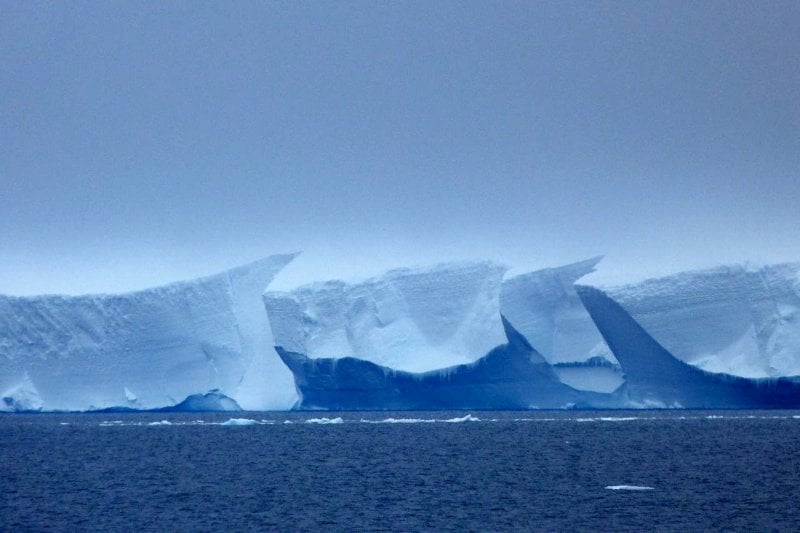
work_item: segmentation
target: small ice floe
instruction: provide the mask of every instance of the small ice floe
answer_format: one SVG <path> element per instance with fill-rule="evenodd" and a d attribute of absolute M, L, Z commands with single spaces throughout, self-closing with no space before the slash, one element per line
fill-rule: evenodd
<path fill-rule="evenodd" d="M 605 489 L 610 490 L 635 491 L 643 491 L 654 490 L 654 488 L 648 486 L 626 485 L 613 485 L 609 486 L 606 486 Z"/>
<path fill-rule="evenodd" d="M 257 425 L 258 423 L 256 420 L 244 418 L 231 418 L 226 421 L 221 423 L 220 425 L 225 426 L 244 426 Z"/>
<path fill-rule="evenodd" d="M 340 417 L 332 418 L 328 418 L 324 417 L 322 418 L 314 418 L 306 420 L 305 423 L 328 424 L 341 424 L 345 421 Z"/>
<path fill-rule="evenodd" d="M 162 421 L 157 421 L 148 423 L 147 425 L 150 426 L 169 426 L 173 425 L 171 421 L 165 420 L 160 420 Z"/>

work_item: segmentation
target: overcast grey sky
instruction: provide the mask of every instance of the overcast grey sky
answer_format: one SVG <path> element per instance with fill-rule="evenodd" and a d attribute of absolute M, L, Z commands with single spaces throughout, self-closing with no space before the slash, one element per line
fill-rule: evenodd
<path fill-rule="evenodd" d="M 800 257 L 800 2 L 25 2 L 0 1 L 0 293 L 121 291 L 212 272 L 272 253 L 305 250 L 281 277 L 282 283 L 375 273 L 387 267 L 465 258 L 494 258 L 526 271 L 606 253 L 602 268 L 623 277 L 647 271 L 668 271 L 748 258 L 769 262 Z"/>

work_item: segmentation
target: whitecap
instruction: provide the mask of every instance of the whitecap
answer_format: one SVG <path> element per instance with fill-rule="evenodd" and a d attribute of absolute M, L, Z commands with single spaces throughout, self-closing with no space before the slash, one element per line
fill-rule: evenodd
<path fill-rule="evenodd" d="M 157 421 L 148 423 L 147 425 L 150 426 L 166 426 L 173 425 L 170 421 L 166 420 L 160 420 L 162 421 Z"/>
<path fill-rule="evenodd" d="M 638 491 L 643 491 L 654 490 L 654 488 L 647 486 L 625 485 L 614 485 L 610 486 L 606 486 L 605 489 L 612 490 Z"/>
<path fill-rule="evenodd" d="M 450 419 L 444 420 L 444 422 L 452 423 L 469 422 L 479 422 L 480 420 L 479 418 L 475 417 L 470 414 L 468 414 L 463 417 L 454 418 Z"/>
<path fill-rule="evenodd" d="M 371 420 L 363 419 L 359 420 L 363 423 L 380 424 L 406 424 L 429 423 L 434 423 L 438 420 L 432 419 L 408 418 L 389 418 L 381 420 Z"/>

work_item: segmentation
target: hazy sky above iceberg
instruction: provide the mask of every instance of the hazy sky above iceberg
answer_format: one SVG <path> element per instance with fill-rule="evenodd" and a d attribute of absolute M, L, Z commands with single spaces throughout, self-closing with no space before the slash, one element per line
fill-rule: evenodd
<path fill-rule="evenodd" d="M 606 253 L 601 269 L 619 278 L 751 258 L 766 262 L 800 258 L 800 6 L 797 2 L 477 2 L 237 3 L 4 2 L 0 19 L 0 292 L 19 294 L 126 290 L 209 273 L 276 252 L 305 251 L 278 279 L 278 283 L 372 274 L 388 267 L 465 258 L 493 258 L 527 271 Z"/>

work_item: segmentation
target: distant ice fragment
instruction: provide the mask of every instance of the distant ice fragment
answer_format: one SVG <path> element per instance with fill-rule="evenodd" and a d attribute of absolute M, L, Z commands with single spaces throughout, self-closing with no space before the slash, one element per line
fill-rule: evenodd
<path fill-rule="evenodd" d="M 645 491 L 654 490 L 653 487 L 646 486 L 626 485 L 612 485 L 610 486 L 606 486 L 605 489 L 612 490 L 635 491 Z"/>
<path fill-rule="evenodd" d="M 43 402 L 38 391 L 26 373 L 25 373 L 20 381 L 13 385 L 2 393 L 0 397 L 0 412 L 33 412 L 42 410 L 43 406 Z"/>
<path fill-rule="evenodd" d="M 321 418 L 315 418 L 307 419 L 304 423 L 317 424 L 341 424 L 345 421 L 341 417 L 331 418 L 323 417 Z"/>
<path fill-rule="evenodd" d="M 126 387 L 124 387 L 124 392 L 126 400 L 130 403 L 137 403 L 137 396 Z"/>
<path fill-rule="evenodd" d="M 231 418 L 226 421 L 221 423 L 220 425 L 227 426 L 244 426 L 257 425 L 258 423 L 256 420 L 244 418 Z"/>

